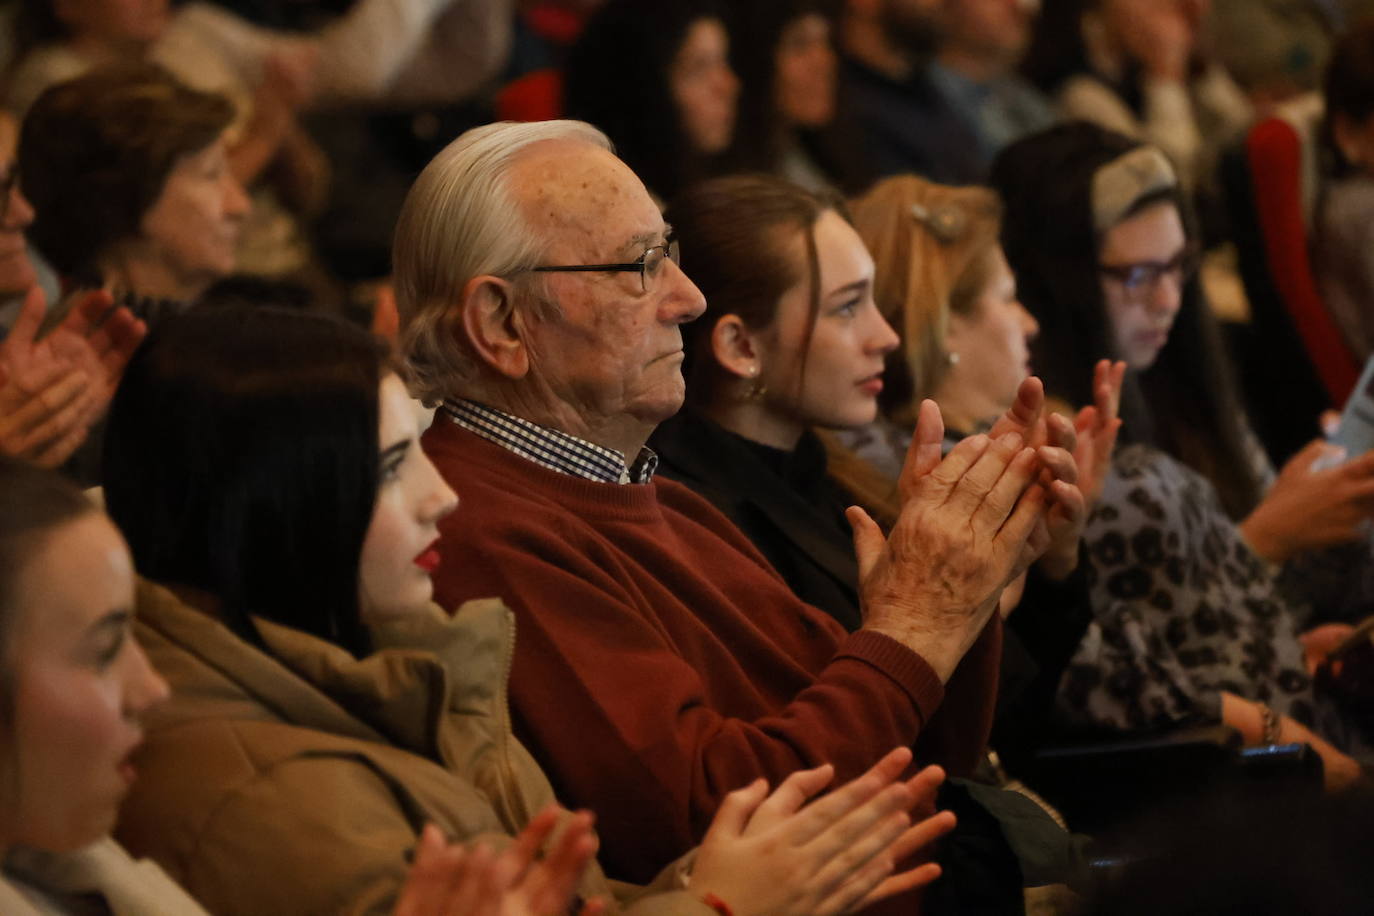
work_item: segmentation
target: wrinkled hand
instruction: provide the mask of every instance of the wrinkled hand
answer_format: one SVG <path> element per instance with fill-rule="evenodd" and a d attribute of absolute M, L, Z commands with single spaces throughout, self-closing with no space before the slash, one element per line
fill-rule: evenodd
<path fill-rule="evenodd" d="M 1282 563 L 1298 553 L 1355 540 L 1362 536 L 1364 522 L 1374 515 L 1374 452 L 1362 455 L 1344 464 L 1318 471 L 1312 471 L 1313 464 L 1339 448 L 1319 439 L 1310 443 L 1286 464 L 1262 502 L 1238 527 L 1247 542 L 1258 555 L 1274 563 Z"/>
<path fill-rule="evenodd" d="M 939 767 L 928 767 L 906 782 L 897 782 L 911 759 L 910 750 L 898 748 L 862 776 L 810 804 L 806 803 L 832 781 L 834 769 L 828 765 L 792 774 L 770 795 L 763 779 L 727 796 L 704 838 L 694 864 L 689 889 L 698 894 L 715 893 L 738 916 L 825 916 L 852 911 L 934 881 L 941 872 L 932 862 L 895 875 L 894 866 L 952 829 L 956 820 L 950 811 L 932 815 L 936 790 L 945 777 Z"/>
<path fill-rule="evenodd" d="M 899 482 L 903 507 L 888 539 L 863 510 L 853 506 L 846 513 L 853 527 L 866 629 L 886 634 L 919 653 L 943 680 L 947 680 L 994 611 L 1002 588 L 1023 571 L 1027 546 L 1047 511 L 1044 489 L 1034 485 L 1043 465 L 1035 449 L 1023 448 L 1023 436 L 1011 431 L 994 440 L 982 434 L 964 439 L 942 460 L 943 423 L 934 401 L 923 401 L 915 433 Z"/>
<path fill-rule="evenodd" d="M 83 442 L 90 426 L 106 409 L 130 356 L 146 334 L 146 326 L 123 307 L 105 318 L 113 300 L 103 290 L 84 294 L 56 329 L 36 340 L 46 310 L 42 295 L 36 286 L 29 291 L 10 334 L 0 344 L 0 442 L 0 450 L 48 466 L 60 465 Z"/>
<path fill-rule="evenodd" d="M 598 847 L 589 813 L 575 814 L 546 858 L 536 861 L 536 855 L 557 824 L 558 811 L 550 806 L 530 821 L 508 850 L 498 854 L 484 845 L 446 844 L 438 828 L 428 824 L 420 837 L 415 861 L 398 898 L 393 916 L 545 916 L 567 912 L 579 880 Z M 604 911 L 604 901 L 590 901 L 579 912 L 579 916 L 596 916 Z"/>

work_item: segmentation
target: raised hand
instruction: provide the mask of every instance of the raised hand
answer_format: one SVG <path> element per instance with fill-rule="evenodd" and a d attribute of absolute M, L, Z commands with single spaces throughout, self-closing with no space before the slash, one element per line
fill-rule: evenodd
<path fill-rule="evenodd" d="M 50 467 L 60 465 L 84 440 L 90 426 L 105 410 L 128 360 L 147 330 L 127 309 L 117 309 L 101 323 L 113 301 L 101 290 L 82 296 L 59 326 L 41 339 L 36 337 L 46 311 L 42 295 L 36 286 L 29 291 L 11 332 L 0 345 L 0 450 Z"/>
<path fill-rule="evenodd" d="M 1043 535 L 1047 498 L 1043 488 L 1035 485 L 1044 465 L 1036 450 L 1024 447 L 1023 435 L 1009 431 L 995 440 L 981 434 L 961 441 L 944 459 L 940 458 L 943 424 L 935 402 L 925 400 L 899 484 L 904 507 L 886 540 L 877 525 L 859 508 L 851 507 L 847 514 L 854 531 L 866 628 L 884 633 L 919 653 L 943 680 L 947 680 L 994 611 L 1002 589 L 1024 569 L 1029 545 L 1039 525 Z"/>
<path fill-rule="evenodd" d="M 54 468 L 64 463 L 86 438 L 89 426 L 80 419 L 89 413 L 94 397 L 89 377 L 82 370 L 51 366 L 23 379 L 10 378 L 0 385 L 0 454 L 23 459 L 41 467 Z"/>
<path fill-rule="evenodd" d="M 1074 422 L 1078 440 L 1078 447 L 1074 454 L 1079 474 L 1079 487 L 1090 513 L 1101 495 L 1104 484 L 1111 467 L 1111 458 L 1122 423 L 1119 414 L 1121 391 L 1127 364 L 1122 361 L 1113 362 L 1103 359 L 1095 365 L 1093 389 L 1095 403 L 1080 410 Z"/>
<path fill-rule="evenodd" d="M 1072 573 L 1078 564 L 1079 545 L 1088 515 L 1086 501 L 1079 487 L 1079 459 L 1082 452 L 1075 427 L 1064 416 L 1054 415 L 1048 418 L 1049 442 L 1036 450 L 1045 466 L 1040 482 L 1049 495 L 1050 507 L 1044 521 L 1044 530 L 1032 537 L 1028 551 L 1039 558 L 1041 571 L 1050 579 L 1060 581 Z M 1091 459 L 1091 444 L 1085 457 Z M 1040 554 L 1033 554 L 1037 547 L 1041 548 Z"/>
<path fill-rule="evenodd" d="M 692 892 L 717 895 L 738 916 L 820 916 L 849 912 L 934 881 L 941 874 L 938 866 L 930 863 L 893 875 L 896 864 L 933 842 L 955 826 L 952 812 L 933 814 L 935 793 L 945 774 L 937 767 L 928 767 L 907 782 L 897 782 L 911 759 L 910 750 L 898 749 L 887 755 L 867 773 L 822 798 L 808 804 L 834 777 L 830 765 L 795 773 L 770 794 L 763 779 L 726 796 L 698 851 L 690 882 Z"/>
<path fill-rule="evenodd" d="M 1367 453 L 1338 466 L 1314 471 L 1314 464 L 1338 448 L 1317 438 L 1287 462 L 1263 500 L 1239 526 L 1247 542 L 1258 555 L 1273 563 L 1282 563 L 1297 553 L 1355 540 L 1363 535 L 1366 521 L 1374 516 L 1374 452 Z"/>

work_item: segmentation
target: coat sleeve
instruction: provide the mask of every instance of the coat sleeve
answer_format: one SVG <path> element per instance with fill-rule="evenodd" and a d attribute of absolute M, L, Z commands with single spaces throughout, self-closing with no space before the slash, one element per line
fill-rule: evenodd
<path fill-rule="evenodd" d="M 187 889 L 212 912 L 280 916 L 389 914 L 404 881 L 424 817 L 405 792 L 363 759 L 324 755 L 292 758 L 278 764 L 223 799 L 200 832 L 194 850 L 185 858 L 185 873 L 178 876 Z M 509 842 L 505 835 L 464 831 L 461 825 L 446 825 L 450 833 L 503 845 Z"/>

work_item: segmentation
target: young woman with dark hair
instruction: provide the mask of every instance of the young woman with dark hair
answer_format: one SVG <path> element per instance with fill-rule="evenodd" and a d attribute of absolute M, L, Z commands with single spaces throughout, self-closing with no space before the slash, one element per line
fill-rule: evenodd
<path fill-rule="evenodd" d="M 1023 69 L 1042 91 L 1055 98 L 1062 116 L 1069 119 L 1083 119 L 1157 145 L 1174 161 L 1186 190 L 1214 185 L 1214 173 L 1224 146 L 1233 141 L 1254 116 L 1249 102 L 1221 65 L 1207 56 L 1209 0 L 1046 0 Z"/>
<path fill-rule="evenodd" d="M 1374 353 L 1374 320 L 1369 303 L 1374 302 L 1374 258 L 1370 258 L 1374 233 L 1374 18 L 1367 18 L 1352 26 L 1335 44 L 1326 75 L 1323 138 L 1327 155 L 1326 168 L 1313 237 L 1314 268 L 1326 305 L 1358 359 L 1364 360 Z"/>
<path fill-rule="evenodd" d="M 610 0 L 589 20 L 569 55 L 565 68 L 564 108 L 567 116 L 592 123 L 610 136 L 618 154 L 660 200 L 668 200 L 686 186 L 715 172 L 734 135 L 739 82 L 730 66 L 730 41 L 726 28 L 725 11 L 712 0 Z"/>
<path fill-rule="evenodd" d="M 842 174 L 855 163 L 834 161 L 844 151 L 827 130 L 837 117 L 838 58 L 834 43 L 832 11 L 835 5 L 825 0 L 750 0 L 733 4 L 730 23 L 732 64 L 740 79 L 739 115 L 730 160 L 732 170 L 775 174 L 815 191 L 837 185 Z"/>
<path fill-rule="evenodd" d="M 1117 450 L 1100 504 L 1085 531 L 1099 634 L 1083 643 L 1060 692 L 1064 710 L 1073 718 L 1105 727 L 1140 729 L 1194 719 L 1226 721 L 1251 741 L 1308 740 L 1327 760 L 1328 782 L 1344 782 L 1355 773 L 1355 763 L 1298 724 L 1303 722 L 1344 748 L 1363 750 L 1367 741 L 1331 703 L 1313 694 L 1309 670 L 1323 654 L 1317 641 L 1300 642 L 1297 629 L 1309 610 L 1278 582 L 1279 566 L 1302 552 L 1356 538 L 1374 495 L 1374 460 L 1365 457 L 1333 470 L 1311 472 L 1323 444 L 1315 443 L 1295 458 L 1267 491 L 1270 474 L 1234 396 L 1223 349 L 1194 274 L 1194 233 L 1174 169 L 1157 149 L 1080 122 L 1059 127 L 1008 147 L 995 164 L 992 178 L 1004 205 L 1002 244 L 1016 275 L 1020 297 L 1040 325 L 1031 351 L 1051 395 L 1074 401 L 1088 389 L 1096 360 L 1105 353 L 1129 366 L 1122 393 L 1123 448 Z"/>
<path fill-rule="evenodd" d="M 106 451 L 109 507 L 128 535 L 136 561 L 173 588 L 141 591 L 139 634 L 177 692 L 135 761 L 144 775 L 125 807 L 119 835 L 131 848 L 153 855 L 215 910 L 258 913 L 351 912 L 392 896 L 425 820 L 457 838 L 537 832 L 530 851 L 561 816 L 534 814 L 553 803 L 552 787 L 512 733 L 505 695 L 513 644 L 513 617 L 497 600 L 471 601 L 450 617 L 430 602 L 436 525 L 458 502 L 419 447 L 420 419 L 384 350 L 361 329 L 300 313 L 208 309 L 181 317 L 154 334 L 131 366 L 113 407 Z M 869 774 L 800 812 L 796 808 L 829 780 L 828 767 L 797 773 L 766 803 L 762 781 L 729 797 L 696 854 L 687 883 L 675 865 L 652 890 L 628 896 L 633 912 L 709 914 L 721 899 L 736 913 L 838 913 L 934 879 L 932 865 L 888 878 L 890 856 L 903 856 L 953 825 L 948 814 L 910 828 L 902 808 L 931 793 L 940 773 L 928 770 L 903 786 L 889 787 L 911 756 L 896 750 Z M 579 890 L 609 897 L 611 888 L 593 865 Z M 586 832 L 590 817 L 571 818 Z M 797 846 L 802 833 L 820 841 Z"/>

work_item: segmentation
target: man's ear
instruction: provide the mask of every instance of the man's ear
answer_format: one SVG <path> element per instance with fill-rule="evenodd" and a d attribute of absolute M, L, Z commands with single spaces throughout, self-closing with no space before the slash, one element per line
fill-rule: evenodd
<path fill-rule="evenodd" d="M 515 307 L 515 293 L 510 281 L 496 276 L 484 275 L 470 279 L 463 289 L 460 304 L 462 325 L 468 344 L 479 361 L 505 377 L 513 379 L 523 378 L 528 372 L 530 364 L 528 344 L 525 338 L 526 329 L 521 314 Z"/>
<path fill-rule="evenodd" d="M 728 372 L 741 378 L 750 378 L 758 375 L 761 370 L 760 360 L 761 354 L 755 335 L 737 314 L 728 314 L 717 319 L 710 335 L 711 348 L 716 362 Z"/>

